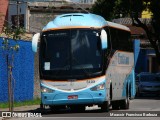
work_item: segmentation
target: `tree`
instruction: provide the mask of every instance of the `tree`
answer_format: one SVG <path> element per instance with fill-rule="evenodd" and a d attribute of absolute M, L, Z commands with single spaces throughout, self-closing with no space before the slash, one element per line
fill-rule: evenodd
<path fill-rule="evenodd" d="M 147 37 L 155 51 L 155 53 L 157 57 L 157 62 L 160 64 L 160 26 L 160 1 L 158 0 L 113 0 L 112 2 L 109 0 L 97 0 L 97 2 L 93 6 L 92 11 L 93 13 L 98 14 L 104 17 L 105 19 L 110 20 L 118 17 L 118 14 L 120 17 L 124 17 L 128 16 L 132 18 L 132 25 L 143 28 L 146 33 Z M 151 20 L 151 26 L 153 27 L 149 28 L 145 23 L 143 23 L 139 18 L 143 10 L 148 10 L 153 13 Z M 109 7 L 108 9 L 105 7 Z M 108 5 L 112 4 L 111 5 L 111 6 Z"/>
<path fill-rule="evenodd" d="M 135 3 L 139 0 L 134 0 L 136 1 L 131 1 L 130 4 L 131 8 L 131 12 L 132 24 L 135 26 L 143 28 L 146 33 L 147 37 L 155 51 L 155 53 L 157 57 L 157 62 L 160 64 L 160 36 L 159 32 L 160 34 L 160 8 L 159 10 L 160 6 L 160 1 L 158 0 L 142 0 L 138 3 L 143 7 L 140 9 L 137 7 L 137 3 Z M 152 12 L 153 16 L 152 14 L 151 23 L 152 29 L 149 28 L 146 24 L 141 22 L 138 16 L 138 14 L 142 12 L 142 10 L 146 10 L 146 9 Z"/>
<path fill-rule="evenodd" d="M 3 28 L 3 30 L 1 34 L 0 35 L 3 39 L 2 45 L 3 55 L 4 55 L 6 59 L 7 69 L 8 86 L 8 99 L 9 107 L 9 111 L 13 112 L 13 103 L 14 99 L 13 86 L 14 88 L 12 77 L 12 72 L 14 57 L 14 53 L 18 51 L 19 49 L 19 45 L 17 43 L 15 44 L 14 45 L 10 44 L 10 39 L 12 39 L 16 41 L 17 42 L 17 40 L 21 39 L 21 34 L 22 36 L 24 32 L 25 32 L 23 28 L 17 27 L 14 28 L 16 29 L 12 29 L 11 25 L 7 24 L 9 23 L 7 21 L 5 25 Z"/>
<path fill-rule="evenodd" d="M 105 19 L 110 20 L 114 18 L 114 14 L 113 14 L 115 3 L 116 0 L 97 0 L 93 6 L 91 10 L 93 13 L 98 14 L 104 17 Z"/>

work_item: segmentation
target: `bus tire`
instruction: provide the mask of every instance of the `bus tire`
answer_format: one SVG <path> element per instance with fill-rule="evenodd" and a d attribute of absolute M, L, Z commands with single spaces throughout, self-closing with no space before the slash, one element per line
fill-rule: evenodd
<path fill-rule="evenodd" d="M 40 113 L 43 114 L 44 114 L 45 108 L 45 107 L 41 102 L 40 107 Z"/>
<path fill-rule="evenodd" d="M 109 103 L 109 101 L 105 101 L 101 106 L 101 111 L 104 112 L 109 112 L 110 101 Z"/>
<path fill-rule="evenodd" d="M 127 93 L 126 95 L 126 99 L 125 100 L 121 100 L 120 108 L 123 109 L 129 109 L 130 101 L 129 95 Z"/>
<path fill-rule="evenodd" d="M 131 88 L 131 84 L 130 83 L 129 90 L 129 98 L 131 101 L 132 97 Z"/>
<path fill-rule="evenodd" d="M 57 113 L 59 109 L 58 107 L 50 105 L 49 107 L 50 107 L 51 112 Z"/>
<path fill-rule="evenodd" d="M 112 109 L 115 110 L 119 110 L 120 108 L 120 104 L 119 106 L 120 102 L 118 101 L 113 101 L 111 102 L 112 106 Z"/>

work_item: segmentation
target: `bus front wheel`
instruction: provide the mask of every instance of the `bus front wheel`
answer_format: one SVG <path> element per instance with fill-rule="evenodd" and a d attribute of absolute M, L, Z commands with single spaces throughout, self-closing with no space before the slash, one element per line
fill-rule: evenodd
<path fill-rule="evenodd" d="M 101 111 L 104 112 L 109 112 L 110 101 L 105 101 L 101 106 Z"/>
<path fill-rule="evenodd" d="M 112 109 L 115 110 L 119 110 L 120 108 L 119 109 L 120 105 L 119 101 L 113 101 L 111 102 L 112 106 Z"/>

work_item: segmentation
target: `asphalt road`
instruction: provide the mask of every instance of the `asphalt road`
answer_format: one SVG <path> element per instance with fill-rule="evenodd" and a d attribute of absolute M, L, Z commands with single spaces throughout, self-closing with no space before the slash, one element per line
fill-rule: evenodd
<path fill-rule="evenodd" d="M 98 120 L 96 119 L 103 120 L 109 120 L 107 119 L 116 120 L 135 120 L 133 119 L 140 120 L 151 120 L 151 119 L 155 120 L 159 120 L 160 118 L 160 96 L 146 96 L 139 98 L 135 98 L 135 99 L 130 101 L 130 109 L 126 110 L 112 110 L 112 108 L 109 109 L 111 110 L 107 113 L 108 112 L 101 112 L 99 108 L 97 106 L 91 107 L 86 107 L 86 111 L 82 113 L 78 113 L 72 112 L 68 109 L 69 110 L 63 110 L 59 111 L 56 113 L 51 112 L 48 108 L 46 111 L 46 113 L 42 114 L 42 117 L 40 118 L 33 118 L 33 120 L 71 120 Z M 40 109 L 36 108 L 38 109 L 30 111 L 31 112 L 36 112 Z M 12 118 L 12 120 L 17 120 L 17 118 Z M 114 115 L 119 115 L 115 117 L 112 116 Z M 26 117 L 25 119 L 27 119 Z M 31 119 L 30 117 L 29 119 Z M 157 116 L 159 117 L 156 117 Z"/>

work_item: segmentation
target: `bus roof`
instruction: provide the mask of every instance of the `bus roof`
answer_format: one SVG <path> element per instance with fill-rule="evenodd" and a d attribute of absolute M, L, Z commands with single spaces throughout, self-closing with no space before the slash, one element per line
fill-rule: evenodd
<path fill-rule="evenodd" d="M 43 29 L 43 31 L 53 30 L 55 29 L 59 29 L 76 28 L 101 28 L 105 26 L 108 26 L 124 30 L 129 31 L 130 31 L 128 27 L 118 24 L 107 21 L 102 17 L 101 16 L 89 13 L 71 13 L 69 14 L 64 14 L 57 16 L 54 20 L 49 22 Z"/>
<path fill-rule="evenodd" d="M 123 25 L 111 22 L 107 21 L 109 27 L 115 28 L 127 31 L 131 32 L 129 31 L 131 30 L 127 27 Z"/>

